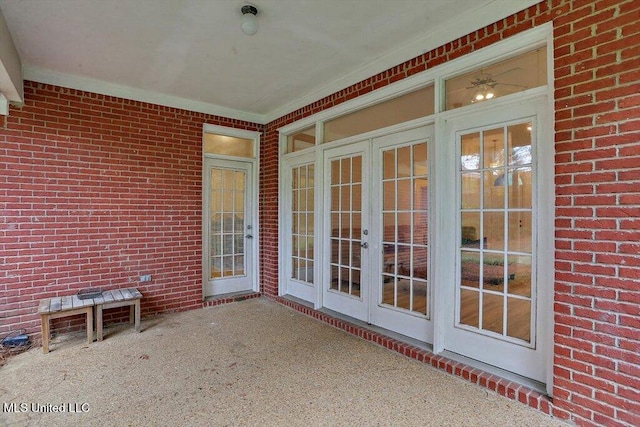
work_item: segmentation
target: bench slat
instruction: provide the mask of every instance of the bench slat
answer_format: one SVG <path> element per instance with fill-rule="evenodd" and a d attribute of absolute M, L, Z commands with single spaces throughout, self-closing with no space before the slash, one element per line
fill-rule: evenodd
<path fill-rule="evenodd" d="M 113 295 L 115 301 L 120 301 L 124 300 L 124 298 L 120 290 L 118 289 L 116 289 L 112 291 L 112 295 Z"/>
<path fill-rule="evenodd" d="M 60 298 L 62 298 L 61 305 L 61 311 L 64 311 L 73 309 L 73 297 L 71 296 L 64 296 Z"/>
<path fill-rule="evenodd" d="M 77 295 L 73 295 L 70 299 L 71 299 L 71 304 L 73 308 L 80 308 L 85 306 L 86 305 L 84 301 L 79 299 Z M 86 301 L 90 303 L 90 305 L 92 305 L 92 301 Z"/>
<path fill-rule="evenodd" d="M 45 314 L 49 312 L 50 312 L 50 306 L 51 300 L 52 299 L 48 298 L 40 301 L 38 309 L 38 313 L 41 314 Z"/>
<path fill-rule="evenodd" d="M 133 298 L 135 299 L 142 298 L 142 294 L 135 288 L 130 288 L 129 290 L 131 293 Z"/>
<path fill-rule="evenodd" d="M 51 299 L 50 308 L 50 312 L 60 311 L 62 308 L 62 298 L 58 297 Z"/>
<path fill-rule="evenodd" d="M 112 291 L 107 291 L 103 292 L 103 298 L 105 303 L 114 301 L 114 297 L 113 296 Z"/>
<path fill-rule="evenodd" d="M 130 291 L 130 289 L 122 289 L 121 292 L 123 296 L 124 299 L 127 300 L 134 299 Z"/>

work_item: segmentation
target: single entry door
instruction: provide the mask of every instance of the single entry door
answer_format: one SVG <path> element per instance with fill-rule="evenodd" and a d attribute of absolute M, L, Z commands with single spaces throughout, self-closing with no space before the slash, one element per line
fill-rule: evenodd
<path fill-rule="evenodd" d="M 253 170 L 250 162 L 211 159 L 205 159 L 205 229 L 206 242 L 204 246 L 205 256 L 205 296 L 209 296 L 250 290 L 254 289 L 254 234 L 252 214 L 253 192 L 251 187 Z"/>

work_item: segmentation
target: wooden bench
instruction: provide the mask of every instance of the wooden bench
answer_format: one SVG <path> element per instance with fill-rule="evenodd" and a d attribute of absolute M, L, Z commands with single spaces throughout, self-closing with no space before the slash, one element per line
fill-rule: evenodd
<path fill-rule="evenodd" d="M 41 316 L 42 330 L 42 345 L 43 353 L 49 353 L 49 341 L 50 329 L 49 320 L 79 314 L 86 314 L 87 343 L 93 342 L 93 309 L 94 303 L 92 299 L 81 300 L 75 295 L 71 296 L 48 298 L 40 301 L 38 312 Z"/>
<path fill-rule="evenodd" d="M 130 306 L 130 323 L 134 323 L 135 330 L 140 333 L 140 301 L 143 295 L 135 288 L 130 288 L 118 290 L 104 291 L 100 297 L 94 299 L 96 308 L 96 323 L 97 341 L 103 341 L 103 310 L 111 308 Z"/>
<path fill-rule="evenodd" d="M 96 310 L 96 332 L 98 341 L 103 341 L 103 309 L 130 306 L 130 322 L 135 324 L 135 330 L 140 332 L 140 301 L 143 295 L 135 288 L 129 288 L 116 290 L 104 291 L 100 297 L 85 299 L 80 299 L 77 295 L 42 299 L 38 309 L 42 322 L 42 344 L 44 353 L 49 353 L 50 320 L 58 318 L 80 314 L 86 314 L 87 342 L 93 342 L 93 326 L 94 306 Z"/>

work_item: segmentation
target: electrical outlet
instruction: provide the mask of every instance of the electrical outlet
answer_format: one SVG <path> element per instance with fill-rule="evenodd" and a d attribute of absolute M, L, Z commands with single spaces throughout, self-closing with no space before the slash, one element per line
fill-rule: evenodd
<path fill-rule="evenodd" d="M 141 275 L 139 279 L 140 282 L 150 282 L 152 280 L 152 276 L 150 275 Z"/>

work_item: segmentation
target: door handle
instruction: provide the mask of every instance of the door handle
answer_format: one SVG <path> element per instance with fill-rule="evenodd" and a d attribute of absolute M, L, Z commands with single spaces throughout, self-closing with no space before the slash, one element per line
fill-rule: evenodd
<path fill-rule="evenodd" d="M 252 239 L 254 237 L 250 234 L 247 234 L 245 237 L 248 239 Z"/>
<path fill-rule="evenodd" d="M 361 245 L 362 248 L 367 249 L 369 247 L 368 242 L 363 242 Z"/>

